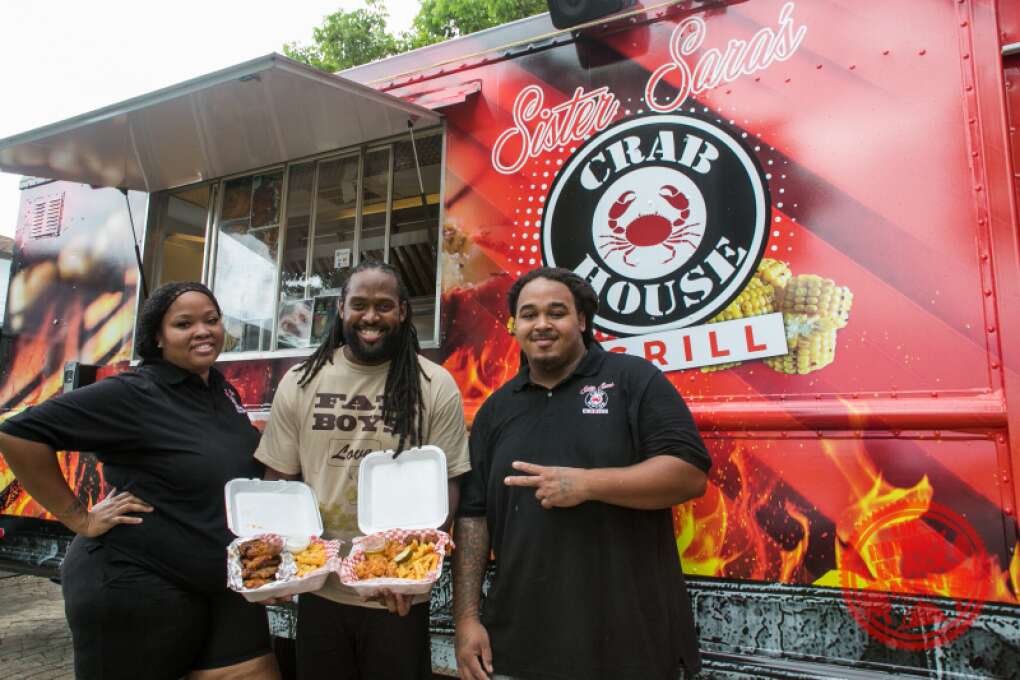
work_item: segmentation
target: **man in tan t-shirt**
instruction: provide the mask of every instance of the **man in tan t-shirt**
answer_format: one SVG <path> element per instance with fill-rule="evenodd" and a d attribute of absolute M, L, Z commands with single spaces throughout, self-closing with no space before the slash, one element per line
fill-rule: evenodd
<path fill-rule="evenodd" d="M 450 517 L 455 512 L 459 495 L 458 478 L 470 469 L 462 404 L 457 384 L 445 369 L 420 355 L 407 291 L 393 267 L 371 260 L 356 266 L 343 286 L 339 304 L 339 316 L 319 350 L 284 376 L 278 387 L 267 426 L 255 456 L 267 466 L 266 479 L 302 479 L 313 488 L 319 501 L 326 537 L 342 539 L 346 546 L 357 534 L 357 481 L 360 462 L 371 451 L 390 449 L 397 451 L 429 443 L 442 449 L 447 456 Z M 361 598 L 332 575 L 321 591 L 299 597 L 297 648 L 298 678 L 388 678 L 412 680 L 431 677 L 428 594 L 412 598 L 386 593 L 381 604 Z"/>

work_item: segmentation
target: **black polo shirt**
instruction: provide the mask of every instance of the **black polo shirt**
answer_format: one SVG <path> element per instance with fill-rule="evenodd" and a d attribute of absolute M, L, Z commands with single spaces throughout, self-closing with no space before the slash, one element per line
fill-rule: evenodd
<path fill-rule="evenodd" d="M 711 463 L 689 411 L 679 394 L 658 369 L 644 359 L 606 352 L 594 343 L 571 376 L 550 390 L 530 382 L 527 367 L 484 402 L 473 423 L 470 440 L 472 469 L 463 486 L 458 515 L 486 517 L 497 570 L 481 618 L 491 637 L 495 673 L 536 680 L 651 679 L 676 680 L 682 665 L 692 671 L 700 667 L 695 628 L 673 531 L 671 510 L 642 511 L 591 501 L 572 508 L 542 509 L 531 488 L 509 487 L 502 483 L 515 459 L 543 465 L 589 468 L 632 466 L 659 454 L 679 457 L 707 472 Z"/>
<path fill-rule="evenodd" d="M 226 527 L 224 484 L 235 477 L 261 478 L 264 467 L 252 457 L 260 435 L 247 416 L 236 391 L 214 367 L 210 372 L 208 386 L 197 376 L 164 361 L 154 361 L 72 392 L 57 396 L 8 419 L 0 427 L 6 434 L 47 444 L 57 450 L 92 451 L 103 464 L 105 483 L 120 490 L 127 490 L 154 507 L 153 513 L 141 513 L 142 525 L 119 525 L 97 539 L 104 545 L 174 581 L 185 588 L 214 592 L 226 588 L 225 547 L 233 537 Z"/>

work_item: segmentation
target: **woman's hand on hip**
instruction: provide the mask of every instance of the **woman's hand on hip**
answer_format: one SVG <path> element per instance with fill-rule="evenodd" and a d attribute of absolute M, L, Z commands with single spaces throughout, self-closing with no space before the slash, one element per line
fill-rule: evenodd
<path fill-rule="evenodd" d="M 129 492 L 119 492 L 114 487 L 107 496 L 88 511 L 80 528 L 76 528 L 76 532 L 87 537 L 93 538 L 104 534 L 114 527 L 120 524 L 140 524 L 144 521 L 139 517 L 132 516 L 128 513 L 147 513 L 153 511 L 153 507 L 149 505 Z"/>

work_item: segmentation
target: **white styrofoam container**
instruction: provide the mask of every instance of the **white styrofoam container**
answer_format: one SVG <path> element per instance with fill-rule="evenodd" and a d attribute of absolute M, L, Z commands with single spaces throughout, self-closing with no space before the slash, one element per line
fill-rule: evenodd
<path fill-rule="evenodd" d="M 446 454 L 439 447 L 428 445 L 405 450 L 394 460 L 392 451 L 376 451 L 364 457 L 359 468 L 358 491 L 358 524 L 365 538 L 356 539 L 350 552 L 343 562 L 340 573 L 342 583 L 365 596 L 372 596 L 383 588 L 399 594 L 423 594 L 429 592 L 440 571 L 449 537 L 438 529 L 446 520 L 449 510 Z M 404 538 L 417 531 L 438 536 L 437 549 L 440 556 L 439 564 L 432 577 L 421 581 L 403 579 L 383 578 L 360 581 L 353 574 L 353 566 L 364 558 L 364 544 L 378 538 Z"/>
<path fill-rule="evenodd" d="M 312 488 L 302 482 L 281 480 L 270 481 L 240 478 L 228 481 L 225 487 L 225 495 L 228 527 L 236 536 L 243 537 L 272 533 L 284 536 L 321 536 L 323 528 L 316 498 Z"/>
<path fill-rule="evenodd" d="M 394 460 L 392 451 L 375 451 L 361 461 L 358 477 L 358 524 L 363 534 L 368 535 L 389 529 L 435 529 L 444 523 L 448 514 L 448 497 L 447 466 L 445 453 L 439 447 L 429 445 L 405 450 Z"/>
<path fill-rule="evenodd" d="M 228 570 L 228 586 L 252 603 L 321 589 L 330 573 L 339 569 L 339 561 L 336 556 L 340 544 L 335 541 L 327 542 L 327 554 L 332 555 L 323 567 L 302 577 L 295 576 L 296 568 L 290 555 L 284 550 L 280 570 L 287 580 L 278 580 L 257 588 L 250 589 L 243 586 L 238 551 L 238 546 L 246 540 L 268 534 L 286 537 L 308 538 L 321 536 L 323 528 L 316 498 L 312 489 L 302 482 L 281 480 L 233 479 L 225 484 L 225 495 L 228 527 L 237 537 L 227 548 Z"/>

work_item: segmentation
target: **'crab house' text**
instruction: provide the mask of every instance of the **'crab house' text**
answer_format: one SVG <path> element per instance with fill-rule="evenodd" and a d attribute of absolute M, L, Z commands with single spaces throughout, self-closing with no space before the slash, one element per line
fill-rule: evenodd
<path fill-rule="evenodd" d="M 720 236 L 701 262 L 677 278 L 640 285 L 629 279 L 616 276 L 613 270 L 600 266 L 589 253 L 574 269 L 575 273 L 589 281 L 604 303 L 617 314 L 630 315 L 641 310 L 652 319 L 675 314 L 678 309 L 700 304 L 725 285 L 740 267 L 749 253 L 745 248 L 733 245 L 726 236 Z M 646 149 L 638 136 L 623 137 L 592 156 L 584 165 L 579 178 L 581 186 L 590 191 L 597 190 L 619 174 L 649 161 L 680 165 L 702 175 L 708 175 L 712 169 L 712 162 L 720 156 L 715 145 L 691 133 L 686 133 L 680 141 L 671 130 L 660 130 Z"/>

